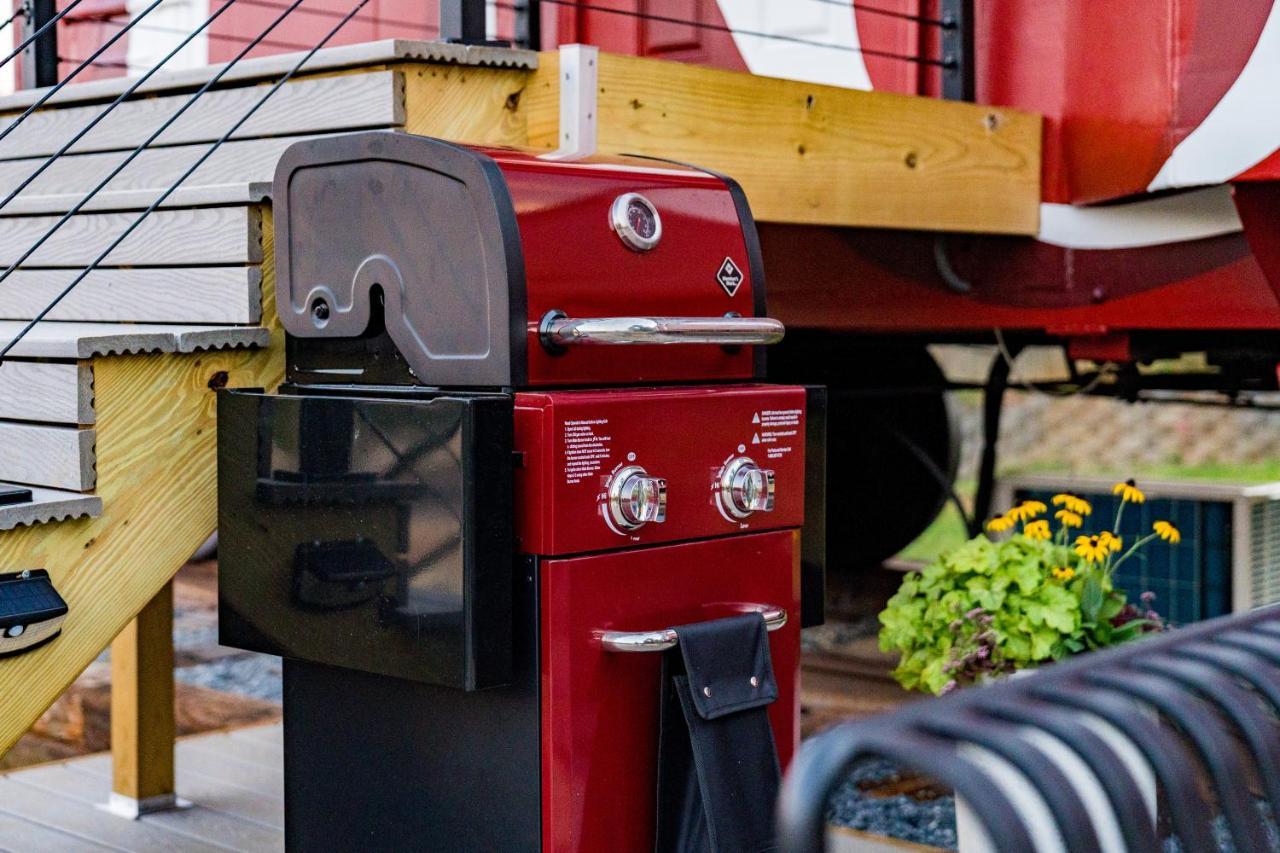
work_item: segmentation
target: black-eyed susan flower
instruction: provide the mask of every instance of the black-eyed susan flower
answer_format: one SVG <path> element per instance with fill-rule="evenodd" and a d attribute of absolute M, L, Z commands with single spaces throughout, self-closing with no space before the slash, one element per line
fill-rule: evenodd
<path fill-rule="evenodd" d="M 1082 535 L 1076 538 L 1074 550 L 1076 554 L 1090 563 L 1099 562 L 1106 558 L 1110 550 L 1108 544 L 1097 535 Z"/>
<path fill-rule="evenodd" d="M 1078 528 L 1082 526 L 1083 522 L 1082 516 L 1076 512 L 1065 508 L 1057 511 L 1054 515 L 1065 528 Z"/>
<path fill-rule="evenodd" d="M 1098 535 L 1099 540 L 1112 552 L 1118 552 L 1122 547 L 1123 542 L 1122 537 L 1117 536 L 1109 531 L 1101 531 Z"/>
<path fill-rule="evenodd" d="M 1052 576 L 1061 581 L 1065 582 L 1070 580 L 1074 577 L 1076 573 L 1074 569 L 1069 567 L 1056 567 L 1052 569 Z"/>
<path fill-rule="evenodd" d="M 1047 508 L 1044 503 L 1036 500 L 1027 500 L 1005 513 L 1017 521 L 1028 521 L 1046 512 Z"/>
<path fill-rule="evenodd" d="M 996 533 L 1002 533 L 1008 531 L 1015 525 L 1017 520 L 1009 514 L 1001 514 L 993 517 L 986 522 L 986 528 L 989 532 Z"/>
<path fill-rule="evenodd" d="M 1086 516 L 1091 514 L 1092 508 L 1089 502 L 1083 498 L 1072 493 L 1061 493 L 1052 497 L 1052 504 L 1056 506 L 1061 506 L 1065 510 L 1080 516 Z"/>
<path fill-rule="evenodd" d="M 1023 532 L 1028 538 L 1035 540 L 1046 540 L 1050 539 L 1052 535 L 1049 526 L 1049 522 L 1043 519 L 1028 522 L 1024 527 Z"/>
<path fill-rule="evenodd" d="M 1161 539 L 1172 544 L 1177 544 L 1181 541 L 1181 536 L 1180 532 L 1176 526 L 1167 520 L 1158 520 L 1153 523 L 1153 530 Z"/>
<path fill-rule="evenodd" d="M 1112 493 L 1120 496 L 1123 502 L 1142 504 L 1145 500 L 1145 494 L 1137 487 L 1133 478 L 1126 481 L 1117 483 L 1112 487 Z"/>

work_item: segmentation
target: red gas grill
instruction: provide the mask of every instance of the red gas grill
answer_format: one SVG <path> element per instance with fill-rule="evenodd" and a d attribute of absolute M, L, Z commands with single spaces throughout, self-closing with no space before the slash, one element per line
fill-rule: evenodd
<path fill-rule="evenodd" d="M 634 158 L 552 161 L 511 150 L 473 149 L 396 133 L 365 133 L 298 143 L 280 161 L 274 193 L 279 313 L 288 337 L 288 382 L 276 393 L 231 390 L 220 395 L 220 622 L 222 643 L 284 656 L 287 842 L 292 849 L 437 849 L 654 850 L 659 817 L 659 754 L 660 717 L 699 632 L 729 623 L 768 629 L 765 666 L 741 678 L 689 671 L 685 677 L 704 712 L 727 690 L 777 691 L 773 703 L 754 703 L 784 767 L 797 741 L 799 627 L 821 620 L 821 518 L 806 525 L 806 503 L 821 507 L 821 391 L 762 384 L 763 346 L 782 337 L 781 325 L 765 316 L 759 250 L 745 197 L 732 181 L 681 164 Z"/>

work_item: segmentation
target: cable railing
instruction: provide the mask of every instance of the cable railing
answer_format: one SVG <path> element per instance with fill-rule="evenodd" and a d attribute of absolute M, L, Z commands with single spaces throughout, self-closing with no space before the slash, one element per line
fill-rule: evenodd
<path fill-rule="evenodd" d="M 265 48 L 300 52 L 300 59 L 271 85 L 262 96 L 168 186 L 158 189 L 156 197 L 89 263 L 83 267 L 0 350 L 0 362 L 156 210 L 164 204 L 258 109 L 366 8 L 370 0 L 354 0 L 348 10 L 303 6 L 304 0 L 224 0 L 203 21 L 189 30 L 148 18 L 164 0 L 156 0 L 126 19 L 75 11 L 84 0 L 73 0 L 43 21 L 29 10 L 40 8 L 39 0 L 28 0 L 7 20 L 0 23 L 0 31 L 22 17 L 32 30 L 0 63 L 1 68 L 42 40 L 54 40 L 60 22 L 64 28 L 93 23 L 111 25 L 116 30 L 84 58 L 57 57 L 75 67 L 47 88 L 0 131 L 0 155 L 7 137 L 90 68 L 135 70 L 131 62 L 118 59 L 118 46 L 128 33 L 180 37 L 164 56 L 144 68 L 125 87 L 0 199 L 0 213 L 25 192 L 55 163 L 166 67 L 196 39 L 238 45 L 240 49 L 174 110 L 143 142 L 131 148 L 114 167 L 0 271 L 0 291 L 13 284 L 8 280 L 144 152 L 252 52 Z M 647 10 L 619 8 L 585 0 L 440 0 L 440 24 L 376 16 L 372 20 L 380 26 L 404 29 L 413 38 L 436 36 L 473 43 L 504 44 L 523 41 L 538 47 L 538 22 L 545 9 L 563 9 L 779 42 L 814 50 L 854 53 L 924 66 L 945 68 L 953 57 L 912 55 L 856 44 L 847 44 L 760 29 L 746 29 Z M 905 25 L 938 29 L 945 47 L 946 32 L 957 29 L 956 10 L 973 0 L 942 0 L 943 16 L 938 18 L 844 0 L 795 0 L 847 9 L 901 21 Z M 212 26 L 234 5 L 278 12 L 270 23 L 251 34 L 226 25 Z M 334 21 L 333 26 L 316 38 L 280 37 L 278 30 L 287 22 L 306 18 Z M 493 39 L 507 23 L 513 28 L 508 39 Z M 117 55 L 107 54 L 115 46 Z"/>

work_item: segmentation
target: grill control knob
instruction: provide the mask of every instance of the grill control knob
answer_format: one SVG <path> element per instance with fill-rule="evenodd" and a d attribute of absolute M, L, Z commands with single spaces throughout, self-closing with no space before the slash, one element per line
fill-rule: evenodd
<path fill-rule="evenodd" d="M 609 511 L 615 525 L 624 530 L 635 530 L 648 523 L 661 523 L 665 521 L 667 498 L 667 487 L 665 479 L 651 476 L 640 466 L 627 466 L 617 471 L 609 490 Z"/>
<path fill-rule="evenodd" d="M 727 511 L 736 518 L 745 518 L 755 512 L 770 512 L 774 509 L 775 475 L 773 470 L 761 468 L 749 457 L 737 457 L 726 466 L 721 477 L 720 485 L 722 502 Z"/>

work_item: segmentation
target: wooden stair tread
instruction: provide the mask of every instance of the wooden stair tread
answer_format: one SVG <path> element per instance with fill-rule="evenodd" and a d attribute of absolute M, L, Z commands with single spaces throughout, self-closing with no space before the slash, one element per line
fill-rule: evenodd
<path fill-rule="evenodd" d="M 534 69 L 538 65 L 538 53 L 531 51 L 453 44 L 436 41 L 388 39 L 319 50 L 299 73 L 313 74 L 317 72 L 408 61 L 502 68 Z M 220 79 L 220 84 L 242 84 L 268 78 L 278 77 L 294 67 L 304 54 L 287 53 L 241 61 Z M 66 86 L 45 103 L 59 105 L 110 100 L 126 90 L 136 77 L 117 77 Z M 136 90 L 139 95 L 198 87 L 214 76 L 225 64 L 216 64 L 155 75 Z M 33 104 L 47 90 L 30 88 L 0 98 L 0 111 L 19 111 Z"/>
<path fill-rule="evenodd" d="M 115 354 L 165 352 L 191 353 L 199 350 L 265 346 L 269 341 L 269 331 L 263 327 L 42 321 L 19 341 L 9 355 L 16 357 L 82 359 Z M 0 321 L 0 348 L 15 337 L 26 324 L 22 321 Z"/>
<path fill-rule="evenodd" d="M 94 423 L 92 379 L 92 368 L 88 362 L 64 362 L 7 360 L 0 364 L 0 419 L 53 423 L 78 424 L 88 425 Z"/>
<path fill-rule="evenodd" d="M 0 506 L 0 531 L 9 530 L 24 525 L 39 524 L 76 518 L 100 516 L 103 510 L 102 500 L 98 496 L 56 489 L 22 485 L 14 483 L 0 482 L 0 487 L 13 486 L 31 489 L 33 500 L 28 503 Z"/>
<path fill-rule="evenodd" d="M 181 186 L 159 205 L 158 210 L 206 206 L 254 204 L 270 198 L 271 186 L 269 182 L 240 181 L 220 184 Z M 20 195 L 0 210 L 0 222 L 5 218 L 66 213 L 85 197 L 86 191 L 39 195 Z M 79 209 L 85 212 L 120 211 L 140 211 L 150 206 L 159 195 L 163 187 L 99 192 Z"/>

